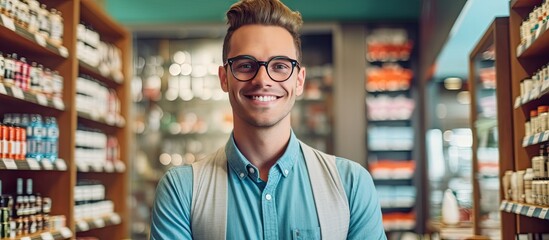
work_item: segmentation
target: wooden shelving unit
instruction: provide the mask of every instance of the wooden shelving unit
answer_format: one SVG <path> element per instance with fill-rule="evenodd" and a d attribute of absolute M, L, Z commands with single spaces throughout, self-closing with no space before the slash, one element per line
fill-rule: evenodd
<path fill-rule="evenodd" d="M 513 170 L 513 150 L 512 133 L 508 129 L 513 129 L 512 114 L 512 107 L 510 79 L 509 42 L 509 20 L 506 16 L 495 19 L 469 55 L 469 85 L 471 96 L 471 122 L 473 137 L 473 156 L 472 160 L 473 192 L 473 217 L 474 235 L 481 235 L 498 234 L 502 236 L 512 235 L 511 228 L 501 228 L 501 225 L 507 226 L 515 224 L 514 217 L 504 214 L 496 218 L 499 209 L 485 209 L 494 198 L 499 200 L 504 199 L 503 191 L 499 187 L 499 191 L 495 193 L 486 188 L 490 182 L 499 181 L 499 176 L 503 176 L 507 170 Z M 489 142 L 489 134 L 497 134 L 499 141 Z M 489 166 L 497 163 L 498 172 L 494 176 L 494 172 L 490 171 Z M 494 100 L 494 105 L 485 104 L 489 100 Z M 487 152 L 493 154 L 486 156 Z M 486 220 L 492 220 L 491 224 Z"/>
<path fill-rule="evenodd" d="M 101 119 L 95 119 L 78 113 L 76 106 L 76 80 L 80 73 L 91 75 L 116 92 L 121 102 L 121 117 L 124 121 L 129 119 L 130 98 L 131 34 L 112 19 L 92 0 L 61 1 L 57 0 L 41 0 L 49 9 L 54 8 L 61 12 L 63 19 L 63 43 L 61 47 L 56 46 L 36 34 L 31 33 L 4 15 L 0 21 L 0 51 L 7 53 L 14 52 L 58 72 L 64 78 L 62 100 L 53 100 L 41 95 L 25 92 L 13 87 L 0 84 L 0 116 L 6 113 L 19 113 L 40 114 L 44 116 L 55 116 L 59 126 L 59 159 L 53 164 L 31 160 L 16 160 L 4 159 L 0 160 L 0 178 L 3 184 L 4 193 L 15 193 L 16 178 L 32 178 L 34 182 L 34 191 L 51 198 L 53 203 L 50 215 L 65 215 L 67 227 L 58 232 L 39 233 L 38 235 L 26 236 L 19 239 L 63 239 L 92 236 L 101 239 L 124 239 L 129 237 L 129 213 L 126 199 L 129 194 L 128 179 L 130 135 L 128 124 Z M 81 123 L 93 125 L 92 127 L 117 138 L 120 148 L 120 161 L 112 166 L 102 166 L 98 168 L 89 168 L 85 171 L 82 166 L 77 166 L 75 156 L 76 129 Z M 77 57 L 77 27 L 80 22 L 93 25 L 103 41 L 113 45 L 120 49 L 122 56 L 122 78 L 103 74 L 98 70 L 79 61 Z M 91 179 L 99 181 L 106 187 L 106 198 L 114 203 L 115 213 L 100 219 L 85 220 L 86 224 L 75 220 L 74 215 L 75 202 L 74 197 L 74 189 L 79 179 Z M 87 230 L 81 229 L 84 225 L 88 226 Z"/>
<path fill-rule="evenodd" d="M 524 79 L 530 77 L 543 66 L 549 63 L 549 33 L 546 22 L 540 26 L 540 30 L 535 36 L 521 43 L 520 30 L 521 23 L 529 18 L 529 13 L 542 4 L 542 0 L 513 0 L 510 4 L 510 51 L 512 99 L 514 101 L 513 116 L 513 136 L 514 158 L 512 162 L 514 167 L 512 170 L 517 171 L 532 167 L 530 161 L 532 157 L 538 155 L 539 148 L 545 134 L 541 134 L 538 136 L 526 136 L 524 125 L 529 118 L 529 112 L 538 106 L 548 102 L 548 96 L 542 92 L 537 94 L 532 94 L 537 96 L 526 99 L 521 99 L 520 82 Z M 502 210 L 502 216 L 511 215 L 516 221 L 515 225 L 502 222 L 502 228 L 513 232 L 510 235 L 502 236 L 506 239 L 513 239 L 515 234 L 541 233 L 548 233 L 549 231 L 547 220 L 534 217 L 512 211 L 505 210 L 509 204 L 508 202 Z M 500 205 L 505 205 L 505 201 Z"/>

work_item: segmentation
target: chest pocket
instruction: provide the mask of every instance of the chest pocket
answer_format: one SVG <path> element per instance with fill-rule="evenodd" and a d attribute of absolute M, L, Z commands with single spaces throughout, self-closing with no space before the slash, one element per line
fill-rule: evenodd
<path fill-rule="evenodd" d="M 292 229 L 292 239 L 295 240 L 317 240 L 321 239 L 320 228 L 321 227 L 315 227 L 317 228 L 309 229 Z"/>

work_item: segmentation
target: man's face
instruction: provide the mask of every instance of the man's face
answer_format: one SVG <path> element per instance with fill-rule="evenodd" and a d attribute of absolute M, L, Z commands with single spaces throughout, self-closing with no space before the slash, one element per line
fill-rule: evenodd
<path fill-rule="evenodd" d="M 246 82 L 242 82 L 235 79 L 228 64 L 225 68 L 219 67 L 219 75 L 222 89 L 229 94 L 229 99 L 232 107 L 235 120 L 235 127 L 239 124 L 246 124 L 255 127 L 270 127 L 278 124 L 282 122 L 289 125 L 290 121 L 290 112 L 295 102 L 296 97 L 302 94 L 305 76 L 305 69 L 296 67 L 289 79 L 283 82 L 277 82 L 272 80 L 269 76 L 264 66 L 259 67 L 257 75 L 251 80 Z M 227 58 L 244 55 L 252 56 L 259 61 L 269 61 L 272 57 L 279 56 L 284 56 L 293 59 L 297 59 L 295 46 L 291 34 L 282 27 L 258 25 L 246 25 L 238 29 L 234 32 L 230 41 L 230 51 Z"/>

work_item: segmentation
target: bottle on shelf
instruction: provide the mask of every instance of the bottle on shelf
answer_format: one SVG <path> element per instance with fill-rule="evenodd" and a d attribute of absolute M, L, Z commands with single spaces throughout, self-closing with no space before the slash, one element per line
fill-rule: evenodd
<path fill-rule="evenodd" d="M 2 182 L 0 179 L 0 239 L 10 237 L 10 229 L 11 211 L 13 204 L 13 200 L 11 196 L 6 194 L 6 195 L 3 194 L 2 187 Z"/>
<path fill-rule="evenodd" d="M 5 59 L 2 52 L 0 50 L 0 84 L 2 84 L 4 79 L 5 69 Z"/>
<path fill-rule="evenodd" d="M 45 126 L 44 124 L 45 132 L 44 142 L 45 148 L 44 155 L 44 159 L 54 162 L 57 160 L 58 154 L 58 145 L 59 131 L 57 122 L 55 117 L 46 117 L 45 120 Z"/>
<path fill-rule="evenodd" d="M 41 115 L 37 114 L 32 114 L 31 116 L 30 123 L 27 129 L 27 152 L 26 156 L 29 158 L 33 158 L 40 162 L 44 156 L 44 139 L 46 135 Z"/>

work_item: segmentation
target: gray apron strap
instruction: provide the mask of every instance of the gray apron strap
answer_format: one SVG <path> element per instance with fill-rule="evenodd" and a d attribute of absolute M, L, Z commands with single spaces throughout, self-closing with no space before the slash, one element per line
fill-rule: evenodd
<path fill-rule="evenodd" d="M 226 239 L 227 203 L 227 163 L 224 148 L 220 148 L 214 155 L 197 162 L 193 163 L 192 167 L 193 171 L 193 191 L 191 213 L 191 228 L 193 239 L 198 240 L 204 239 L 209 240 Z"/>
<path fill-rule="evenodd" d="M 309 174 L 318 216 L 320 225 L 322 238 L 330 240 L 334 239 L 346 239 L 350 221 L 350 209 L 345 191 L 335 163 L 335 156 L 326 154 L 310 147 L 302 142 L 300 143 L 304 154 Z"/>

